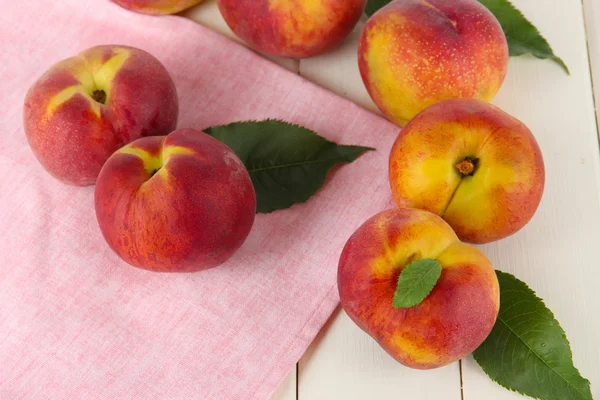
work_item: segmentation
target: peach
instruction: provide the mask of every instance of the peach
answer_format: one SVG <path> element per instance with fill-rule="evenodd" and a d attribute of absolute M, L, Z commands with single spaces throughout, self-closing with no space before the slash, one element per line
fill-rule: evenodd
<path fill-rule="evenodd" d="M 87 50 L 76 56 L 62 61 L 53 66 L 35 82 L 26 95 L 24 107 L 24 130 L 33 153 L 45 169 L 58 180 L 75 185 L 93 185 L 103 164 L 113 152 L 127 143 L 144 136 L 165 135 L 176 127 L 178 112 L 178 99 L 175 86 L 166 69 L 156 58 L 144 51 L 130 47 L 120 46 L 99 46 Z"/>
<path fill-rule="evenodd" d="M 177 13 L 200 3 L 203 0 L 112 0 L 117 4 L 133 11 L 147 14 L 158 15 L 172 14 Z"/>
<path fill-rule="evenodd" d="M 401 126 L 426 107 L 448 98 L 475 98 L 489 102 L 499 89 L 507 72 L 508 46 L 503 30 L 493 14 L 476 0 L 395 0 L 375 13 L 368 21 L 361 34 L 358 52 L 358 59 L 361 76 L 372 99 L 384 114 L 391 120 Z"/>
<path fill-rule="evenodd" d="M 257 50 L 270 55 L 300 59 L 310 57 L 334 48 L 339 45 L 355 26 L 363 12 L 366 4 L 365 0 L 217 0 L 218 7 L 224 19 L 235 34 Z"/>
<path fill-rule="evenodd" d="M 545 173 L 542 155 L 534 136 L 524 124 L 493 105 L 475 99 L 453 99 L 441 102 L 422 111 L 402 129 L 392 148 L 389 161 L 389 179 L 394 198 L 399 207 L 412 207 L 426 210 L 443 217 L 455 231 L 461 240 L 474 243 L 485 243 L 497 240 L 513 234 L 527 224 L 534 214 L 540 202 L 544 190 Z"/>
<path fill-rule="evenodd" d="M 242 244 L 251 230 L 256 210 L 256 197 L 250 176 L 240 159 L 224 144 L 204 133 L 190 129 L 179 129 L 166 136 L 141 138 L 116 151 L 107 161 L 99 175 L 95 192 L 95 207 L 98 224 L 109 246 L 125 261 L 134 266 L 154 271 L 175 272 L 189 272 L 212 268 L 226 261 Z"/>
<path fill-rule="evenodd" d="M 350 238 L 344 248 L 340 259 L 338 273 L 338 287 L 342 306 L 350 318 L 362 329 L 374 338 L 394 359 L 407 366 L 419 369 L 429 369 L 444 366 L 469 354 L 479 346 L 492 330 L 499 310 L 499 284 L 493 268 L 483 253 L 471 246 L 460 242 L 449 225 L 439 217 L 426 211 L 406 208 L 385 211 L 366 221 Z M 441 276 L 431 292 L 420 304 L 409 308 L 395 308 L 392 304 L 400 273 L 409 263 L 424 258 L 435 259 L 442 265 Z"/>

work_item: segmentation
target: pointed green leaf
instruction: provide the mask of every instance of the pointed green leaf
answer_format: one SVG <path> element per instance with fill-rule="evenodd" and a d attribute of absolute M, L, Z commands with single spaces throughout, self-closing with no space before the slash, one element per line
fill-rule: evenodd
<path fill-rule="evenodd" d="M 528 53 L 540 59 L 550 59 L 557 63 L 569 74 L 568 68 L 561 58 L 557 57 L 546 40 L 529 20 L 507 0 L 478 0 L 495 15 L 503 29 L 509 46 L 509 52 L 511 56 L 517 56 Z M 365 13 L 370 16 L 393 0 L 369 0 L 365 9 Z"/>
<path fill-rule="evenodd" d="M 436 260 L 425 258 L 413 262 L 407 265 L 402 271 L 399 277 L 397 286 L 393 301 L 393 307 L 398 308 L 407 308 L 415 306 L 421 303 L 429 294 L 441 276 L 442 268 L 440 263 Z"/>
<path fill-rule="evenodd" d="M 555 55 L 552 49 L 545 38 L 540 33 L 536 27 L 517 9 L 507 0 L 478 0 L 494 14 L 499 21 L 505 33 L 509 47 L 510 56 L 517 56 L 528 53 L 540 59 L 550 59 L 559 64 L 569 75 L 569 70 L 563 60 Z"/>
<path fill-rule="evenodd" d="M 245 165 L 249 172 L 257 195 L 257 212 L 268 213 L 277 210 L 287 208 L 297 203 L 305 202 L 321 188 L 330 169 L 337 164 L 351 162 L 367 151 L 375 150 L 367 147 L 339 145 L 320 136 L 308 129 L 282 121 L 268 120 L 260 121 L 239 122 L 210 128 L 204 131 L 227 145 L 235 152 Z"/>
<path fill-rule="evenodd" d="M 573 364 L 571 350 L 566 335 L 552 313 L 527 285 L 510 274 L 496 271 L 500 286 L 500 312 L 492 332 L 479 348 L 473 353 L 475 360 L 492 379 L 506 388 L 534 398 L 546 400 L 591 400 L 590 382 L 581 376 Z"/>

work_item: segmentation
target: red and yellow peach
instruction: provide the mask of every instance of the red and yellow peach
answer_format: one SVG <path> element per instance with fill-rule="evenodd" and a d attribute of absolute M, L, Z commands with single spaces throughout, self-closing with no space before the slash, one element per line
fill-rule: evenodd
<path fill-rule="evenodd" d="M 346 36 L 350 33 L 362 14 L 366 4 L 366 0 L 255 0 L 251 1 L 239 0 L 217 0 L 220 12 L 227 23 L 234 33 L 254 48 L 269 55 L 294 58 L 298 59 L 310 57 L 334 48 L 340 44 Z"/>
<path fill-rule="evenodd" d="M 416 116 L 400 133 L 392 148 L 389 161 L 389 179 L 394 198 L 399 207 L 412 207 L 427 210 L 443 217 L 455 231 L 461 240 L 474 243 L 485 243 L 497 240 L 513 234 L 527 224 L 534 214 L 542 197 L 545 179 L 544 163 L 540 149 L 533 135 L 524 124 L 493 105 L 475 99 L 456 99 L 444 101 L 428 108 Z"/>
<path fill-rule="evenodd" d="M 242 162 L 226 145 L 203 133 L 189 129 L 179 129 L 164 137 L 148 137 L 139 139 L 115 152 L 105 164 L 98 178 L 95 193 L 95 206 L 98 223 L 104 237 L 110 246 L 123 260 L 132 265 L 154 271 L 177 272 L 199 271 L 217 266 L 227 260 L 242 244 L 251 230 L 256 210 L 256 197 L 251 179 Z"/>
<path fill-rule="evenodd" d="M 143 136 L 164 135 L 175 129 L 178 113 L 178 99 L 175 86 L 165 67 L 153 56 L 142 50 L 123 46 L 97 46 L 56 64 L 35 82 L 26 95 L 24 109 L 24 130 L 33 152 L 44 168 L 57 179 L 73 185 L 89 185 L 94 183 L 102 166 L 111 154 L 125 144 Z"/>
<path fill-rule="evenodd" d="M 116 3 L 123 7 L 133 11 L 147 14 L 158 15 L 172 14 L 177 13 L 200 3 L 203 0 L 112 0 Z"/>
<path fill-rule="evenodd" d="M 426 211 L 405 208 L 386 211 L 376 215 L 364 223 L 350 238 L 344 248 L 339 262 L 338 277 L 338 287 L 342 306 L 350 318 L 362 329 L 374 338 L 391 356 L 404 365 L 419 369 L 431 369 L 449 364 L 469 354 L 479 346 L 492 330 L 499 310 L 499 286 L 494 270 L 485 256 L 476 248 L 460 242 L 450 226 L 439 217 Z M 420 304 L 409 308 L 394 308 L 393 303 L 399 275 L 408 263 L 425 258 L 435 259 L 442 265 L 441 276 L 431 292 Z"/>
<path fill-rule="evenodd" d="M 368 21 L 362 32 L 359 44 L 358 59 L 361 76 L 372 99 L 388 118 L 401 126 L 426 107 L 448 98 L 473 98 L 490 101 L 499 89 L 507 72 L 508 48 L 503 30 L 493 14 L 476 0 L 395 0 L 375 13 Z"/>

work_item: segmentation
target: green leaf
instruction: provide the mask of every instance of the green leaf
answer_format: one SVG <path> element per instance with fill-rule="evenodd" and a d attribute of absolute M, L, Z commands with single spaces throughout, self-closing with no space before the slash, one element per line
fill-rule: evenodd
<path fill-rule="evenodd" d="M 545 400 L 591 400 L 590 382 L 581 376 L 573 364 L 570 346 L 565 334 L 553 314 L 526 284 L 508 273 L 496 271 L 500 286 L 500 312 L 492 332 L 479 348 L 473 353 L 475 360 L 492 379 L 504 387 L 528 396 Z"/>
<path fill-rule="evenodd" d="M 407 308 L 415 306 L 421 303 L 429 294 L 441 276 L 442 268 L 441 264 L 437 260 L 425 258 L 413 262 L 407 265 L 402 271 L 398 279 L 398 283 L 393 300 L 393 307 L 398 308 Z"/>
<path fill-rule="evenodd" d="M 557 57 L 544 37 L 539 32 L 532 23 L 525 18 L 521 12 L 517 9 L 507 0 L 478 0 L 495 15 L 503 29 L 508 42 L 509 52 L 511 56 L 517 56 L 528 53 L 540 59 L 550 59 L 557 63 L 569 74 L 568 68 L 561 58 Z M 393 0 L 369 0 L 365 9 L 365 13 L 370 16 Z"/>
<path fill-rule="evenodd" d="M 372 15 L 381 8 L 383 7 L 392 1 L 393 0 L 368 0 L 365 10 L 366 15 L 370 17 Z"/>
<path fill-rule="evenodd" d="M 268 120 L 264 121 L 237 122 L 228 125 L 212 127 L 203 131 L 230 147 L 244 163 L 250 174 L 257 196 L 257 212 L 267 213 L 277 210 L 287 208 L 297 203 L 305 202 L 321 188 L 330 169 L 340 163 L 352 162 L 365 152 L 375 149 L 364 147 L 339 145 L 320 136 L 308 129 L 282 121 Z"/>
<path fill-rule="evenodd" d="M 569 75 L 570 73 L 568 68 L 561 58 L 556 56 L 547 41 L 540 33 L 536 27 L 517 9 L 507 0 L 478 0 L 494 14 L 499 21 L 505 33 L 509 47 L 509 52 L 511 56 L 517 56 L 528 53 L 540 59 L 550 59 L 559 64 Z"/>

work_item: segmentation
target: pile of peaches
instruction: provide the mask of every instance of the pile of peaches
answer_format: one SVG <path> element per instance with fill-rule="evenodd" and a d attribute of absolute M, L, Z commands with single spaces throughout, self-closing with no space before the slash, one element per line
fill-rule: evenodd
<path fill-rule="evenodd" d="M 339 261 L 338 284 L 341 302 L 348 315 L 400 362 L 411 367 L 425 369 L 446 365 L 474 351 L 492 331 L 499 309 L 499 286 L 493 267 L 481 251 L 467 243 L 483 244 L 504 238 L 523 228 L 536 212 L 544 189 L 544 166 L 541 152 L 532 133 L 524 124 L 489 103 L 505 79 L 509 54 L 506 38 L 495 16 L 476 0 L 395 0 L 375 13 L 363 27 L 358 52 L 358 64 L 363 81 L 374 102 L 390 120 L 403 127 L 389 156 L 389 183 L 398 209 L 383 211 L 365 222 L 349 239 Z M 241 161 L 225 145 L 202 133 L 187 129 L 176 130 L 177 94 L 166 69 L 152 56 L 134 48 L 102 46 L 57 64 L 34 84 L 25 102 L 25 130 L 31 147 L 42 165 L 55 177 L 77 186 L 96 183 L 95 206 L 100 229 L 111 247 L 129 264 L 157 271 L 193 271 L 215 266 L 227 259 L 242 243 L 252 227 L 257 202 L 251 181 Z M 367 0 L 217 0 L 221 13 L 233 31 L 255 49 L 271 55 L 298 58 L 314 56 L 338 46 L 362 16 Z M 437 260 L 442 267 L 441 277 L 424 300 L 414 307 L 396 309 L 392 302 L 402 270 L 411 263 L 424 258 Z M 196 0 L 113 0 L 126 8 L 153 14 L 175 13 L 200 2 Z"/>
<path fill-rule="evenodd" d="M 545 177 L 542 155 L 534 136 L 524 124 L 487 102 L 492 100 L 505 79 L 509 54 L 506 36 L 494 15 L 476 0 L 395 0 L 375 13 L 362 29 L 358 51 L 358 66 L 365 85 L 375 104 L 390 120 L 403 127 L 391 151 L 389 162 L 389 183 L 398 209 L 385 211 L 368 220 L 349 238 L 339 262 L 338 285 L 342 305 L 352 320 L 377 340 L 395 359 L 408 366 L 425 369 L 446 365 L 474 351 L 492 331 L 499 309 L 499 286 L 493 267 L 481 251 L 463 242 L 482 244 L 505 238 L 525 226 L 535 213 L 543 193 Z M 310 57 L 337 46 L 353 28 L 364 11 L 366 0 L 217 0 L 220 11 L 231 29 L 254 48 L 271 55 L 296 58 Z M 423 258 L 435 259 L 442 265 L 442 274 L 430 294 L 417 306 L 397 309 L 393 303 L 399 276 L 408 264 Z"/>
<path fill-rule="evenodd" d="M 176 129 L 179 107 L 176 88 L 167 70 L 155 57 L 139 49 L 123 46 L 99 46 L 87 50 L 76 56 L 62 61 L 52 67 L 35 82 L 26 95 L 24 109 L 24 128 L 30 146 L 42 166 L 54 177 L 66 183 L 80 186 L 95 185 L 95 211 L 102 234 L 112 249 L 128 264 L 155 271 L 185 272 L 202 270 L 222 264 L 242 245 L 253 225 L 256 209 L 256 198 L 253 184 L 243 163 L 226 145 L 204 133 L 190 129 Z"/>

